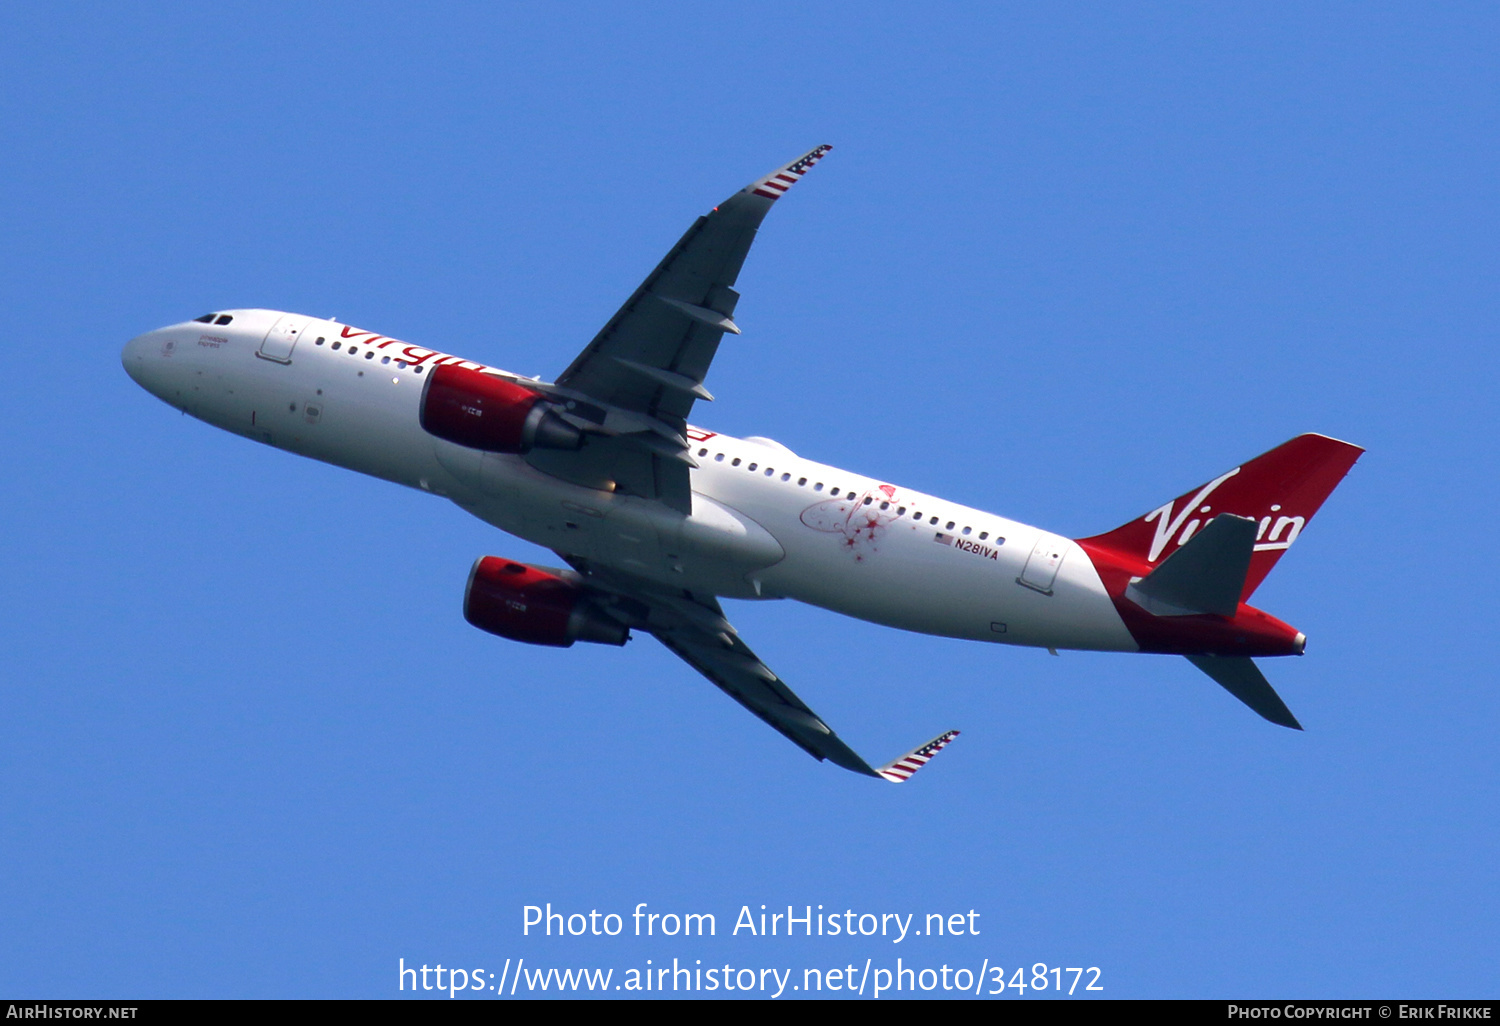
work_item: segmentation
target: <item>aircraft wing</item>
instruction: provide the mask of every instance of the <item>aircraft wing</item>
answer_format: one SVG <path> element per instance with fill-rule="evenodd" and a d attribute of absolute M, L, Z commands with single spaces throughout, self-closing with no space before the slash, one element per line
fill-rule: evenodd
<path fill-rule="evenodd" d="M 692 511 L 688 469 L 696 465 L 687 451 L 686 422 L 695 400 L 713 398 L 702 385 L 724 333 L 740 333 L 732 318 L 739 297 L 733 287 L 760 224 L 774 203 L 832 148 L 825 144 L 752 183 L 698 219 L 553 385 L 543 387 L 567 403 L 568 416 L 589 434 L 579 451 L 533 450 L 526 458 L 540 470 L 577 483 L 657 499 L 682 512 Z"/>
<path fill-rule="evenodd" d="M 908 778 L 959 734 L 951 730 L 879 768 L 872 767 L 835 734 L 741 639 L 714 598 L 681 593 L 671 594 L 643 588 L 624 576 L 588 568 L 570 559 L 602 597 L 602 603 L 631 625 L 652 635 L 732 698 L 819 761 L 825 759 L 854 772 L 899 783 Z"/>

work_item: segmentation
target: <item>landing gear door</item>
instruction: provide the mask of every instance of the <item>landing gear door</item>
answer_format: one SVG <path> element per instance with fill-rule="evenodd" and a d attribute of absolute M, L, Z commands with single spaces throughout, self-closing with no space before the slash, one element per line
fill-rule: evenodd
<path fill-rule="evenodd" d="M 284 364 L 290 364 L 292 352 L 307 322 L 306 318 L 289 314 L 280 318 L 267 334 L 257 354 L 261 358 Z"/>
<path fill-rule="evenodd" d="M 1055 579 L 1066 552 L 1067 543 L 1064 539 L 1042 532 L 1035 542 L 1021 575 L 1017 579 L 1019 584 L 1051 596 Z"/>

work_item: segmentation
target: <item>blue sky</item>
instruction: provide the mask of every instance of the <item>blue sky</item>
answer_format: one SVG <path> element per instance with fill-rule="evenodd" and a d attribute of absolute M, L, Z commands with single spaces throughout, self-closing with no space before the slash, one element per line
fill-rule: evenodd
<path fill-rule="evenodd" d="M 926 966 L 1100 966 L 1105 996 L 1495 996 L 1497 929 L 1495 586 L 1498 14 L 1484 4 L 931 5 L 864 8 L 552 5 L 7 5 L 0 13 L 0 297 L 9 335 L 0 413 L 7 498 L 1 553 L 0 991 L 24 996 L 396 996 L 397 962 L 639 969 L 676 958 L 737 967 Z M 440 501 L 257 445 L 183 417 L 134 386 L 117 357 L 129 336 L 218 307 L 262 306 L 327 316 L 532 375 L 561 370 L 695 217 L 758 175 L 824 141 L 836 149 L 768 219 L 740 281 L 742 334 L 721 349 L 697 422 L 1075 536 L 1105 530 L 1304 430 L 1337 435 L 1370 450 L 1258 594 L 1258 603 L 1309 634 L 1308 657 L 1264 666 L 1307 732 L 1265 725 L 1180 659 L 1024 651 L 901 634 L 791 603 L 729 604 L 744 637 L 855 749 L 881 760 L 951 726 L 964 735 L 910 785 L 886 787 L 811 761 L 654 643 L 541 651 L 479 634 L 460 619 L 462 581 L 476 555 L 546 556 Z M 979 912 L 979 936 L 888 939 L 729 937 L 741 905 L 881 913 Z M 522 937 L 523 905 L 715 913 L 714 939 Z"/>

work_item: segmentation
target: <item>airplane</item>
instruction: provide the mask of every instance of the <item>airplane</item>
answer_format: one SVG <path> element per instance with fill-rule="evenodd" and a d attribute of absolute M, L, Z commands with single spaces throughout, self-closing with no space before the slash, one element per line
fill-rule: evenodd
<path fill-rule="evenodd" d="M 469 624 L 503 638 L 544 646 L 624 645 L 634 630 L 649 634 L 809 755 L 863 775 L 903 783 L 958 734 L 950 730 L 877 768 L 858 755 L 756 655 L 727 619 L 719 599 L 792 599 L 884 625 L 934 635 L 1040 648 L 1180 654 L 1267 721 L 1302 728 L 1252 659 L 1304 653 L 1306 635 L 1247 602 L 1364 450 L 1319 434 L 1302 434 L 1108 532 L 1075 540 L 886 481 L 815 462 L 766 437 L 734 438 L 688 424 L 721 340 L 737 334 L 735 282 L 765 214 L 832 148 L 824 145 L 758 179 L 698 219 L 555 382 L 530 378 L 325 318 L 264 309 L 230 309 L 141 334 L 123 347 L 124 370 L 144 389 L 187 414 L 249 439 L 441 496 L 494 527 L 554 551 L 566 566 L 550 567 L 485 555 L 472 564 L 462 609 Z"/>

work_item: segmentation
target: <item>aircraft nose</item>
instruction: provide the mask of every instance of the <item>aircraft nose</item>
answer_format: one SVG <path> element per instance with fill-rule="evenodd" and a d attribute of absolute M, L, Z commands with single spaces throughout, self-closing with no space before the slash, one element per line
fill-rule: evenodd
<path fill-rule="evenodd" d="M 127 342 L 123 348 L 121 355 L 122 364 L 127 373 L 136 383 L 146 387 L 143 378 L 146 348 L 153 333 L 148 333 L 136 337 Z"/>
<path fill-rule="evenodd" d="M 136 383 L 152 394 L 163 398 L 168 385 L 165 365 L 176 350 L 177 343 L 170 330 L 163 328 L 137 336 L 126 343 L 121 354 L 122 364 L 125 370 Z"/>

